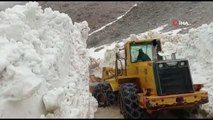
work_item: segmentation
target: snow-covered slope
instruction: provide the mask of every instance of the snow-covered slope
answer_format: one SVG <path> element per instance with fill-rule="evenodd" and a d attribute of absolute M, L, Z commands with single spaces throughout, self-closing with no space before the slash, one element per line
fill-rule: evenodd
<path fill-rule="evenodd" d="M 97 108 L 97 102 L 91 95 L 89 91 L 88 74 L 89 57 L 86 48 L 86 42 L 89 30 L 87 22 L 85 21 L 81 23 L 73 23 L 70 17 L 66 14 L 51 10 L 51 8 L 41 9 L 37 2 L 30 2 L 25 5 L 18 5 L 0 12 L 0 57 L 1 55 L 0 64 L 0 117 L 64 117 L 81 118 L 94 117 L 94 113 Z"/>
<path fill-rule="evenodd" d="M 125 39 L 121 42 L 116 44 L 116 43 L 111 44 L 110 49 L 106 46 L 101 46 L 104 47 L 101 51 L 94 52 L 95 48 L 90 48 L 90 53 L 91 57 L 96 54 L 97 55 L 101 53 L 102 55 L 105 54 L 105 56 L 104 57 L 100 56 L 102 60 L 106 62 L 103 66 L 105 65 L 109 65 L 113 66 L 114 64 L 114 59 L 110 57 L 113 55 L 115 56 L 115 51 L 120 47 L 119 44 L 122 46 L 125 42 L 126 41 L 130 39 L 140 39 L 159 38 L 161 39 L 162 47 L 163 51 L 168 53 L 169 54 L 173 52 L 177 52 L 175 57 L 182 59 L 188 59 L 189 61 L 192 77 L 194 83 L 200 83 L 204 84 L 204 90 L 208 91 L 209 97 L 209 103 L 203 105 L 202 108 L 208 112 L 208 117 L 212 118 L 213 116 L 213 83 L 212 85 L 213 78 L 212 74 L 213 70 L 213 33 L 213 23 L 209 24 L 205 24 L 197 28 L 194 28 L 190 29 L 188 33 L 184 34 L 178 34 L 179 29 L 164 33 L 161 32 L 166 25 L 150 31 L 136 35 L 132 34 L 129 38 Z M 112 46 L 117 46 L 113 49 Z M 96 59 L 98 59 L 98 56 L 96 56 Z M 105 52 L 105 51 L 109 51 L 110 52 Z"/>

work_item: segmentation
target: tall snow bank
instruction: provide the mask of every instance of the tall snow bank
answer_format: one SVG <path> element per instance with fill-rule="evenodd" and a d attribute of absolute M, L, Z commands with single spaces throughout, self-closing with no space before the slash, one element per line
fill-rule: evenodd
<path fill-rule="evenodd" d="M 89 73 L 88 69 L 89 59 L 86 47 L 86 42 L 89 30 L 87 22 L 85 21 L 81 23 L 73 23 L 70 17 L 66 14 L 53 11 L 50 7 L 42 10 L 37 2 L 30 2 L 25 5 L 18 5 L 0 12 L 0 57 L 1 55 L 0 64 L 0 117 L 64 117 L 81 118 L 94 117 L 94 113 L 97 108 L 96 101 L 94 100 L 89 91 L 89 85 L 88 81 Z"/>

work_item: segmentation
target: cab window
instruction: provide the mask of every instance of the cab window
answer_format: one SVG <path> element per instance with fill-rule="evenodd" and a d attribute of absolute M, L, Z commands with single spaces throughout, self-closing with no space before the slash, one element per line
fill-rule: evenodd
<path fill-rule="evenodd" d="M 138 62 L 150 60 L 153 60 L 153 51 L 152 53 L 153 47 L 151 43 L 133 43 L 130 45 L 131 57 L 131 62 Z M 147 54 L 142 57 L 144 58 L 139 60 L 138 58 L 142 55 L 139 55 L 139 53 L 142 49 L 143 53 Z M 147 59 L 144 59 L 145 58 Z"/>

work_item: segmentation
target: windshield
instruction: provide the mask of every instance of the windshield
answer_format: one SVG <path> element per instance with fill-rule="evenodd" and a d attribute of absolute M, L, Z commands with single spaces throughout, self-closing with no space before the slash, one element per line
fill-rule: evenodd
<path fill-rule="evenodd" d="M 153 60 L 153 55 L 152 48 L 153 48 L 152 44 L 147 42 L 148 43 L 135 43 L 131 44 L 130 48 L 131 52 L 131 62 L 134 62 L 147 61 Z"/>

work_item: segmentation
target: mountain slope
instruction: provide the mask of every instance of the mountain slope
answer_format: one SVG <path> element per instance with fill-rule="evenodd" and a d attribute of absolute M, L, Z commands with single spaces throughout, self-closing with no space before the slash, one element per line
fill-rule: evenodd
<path fill-rule="evenodd" d="M 125 16 L 112 25 L 105 28 L 105 29 L 98 32 L 89 36 L 89 38 L 87 42 L 88 44 L 88 48 L 105 44 L 114 42 L 115 41 L 121 40 L 128 37 L 130 33 L 131 34 L 138 34 L 158 27 L 159 26 L 167 24 L 169 25 L 165 28 L 163 32 L 185 27 L 186 26 L 182 26 L 176 27 L 171 24 L 172 19 L 177 19 L 182 21 L 186 21 L 190 24 L 189 28 L 196 27 L 197 27 L 203 24 L 207 24 L 213 21 L 213 15 L 211 11 L 213 11 L 213 3 L 211 2 L 141 2 L 141 3 L 136 6 L 138 7 L 135 7 Z M 180 31 L 184 33 L 188 31 Z"/>
<path fill-rule="evenodd" d="M 131 6 L 135 4 L 135 2 L 102 2 L 104 1 L 98 2 L 76 2 L 72 1 L 66 2 L 47 1 L 43 1 L 38 3 L 40 3 L 40 4 L 43 8 L 50 7 L 55 10 L 58 10 L 67 14 L 76 22 L 81 22 L 85 20 L 89 23 L 90 31 L 91 32 L 114 20 L 115 19 L 119 16 L 125 13 L 130 7 Z"/>

